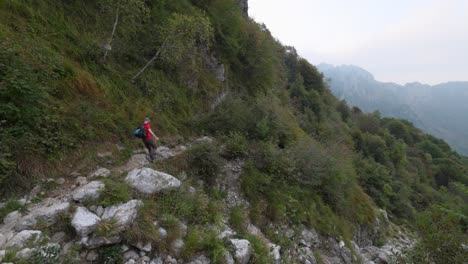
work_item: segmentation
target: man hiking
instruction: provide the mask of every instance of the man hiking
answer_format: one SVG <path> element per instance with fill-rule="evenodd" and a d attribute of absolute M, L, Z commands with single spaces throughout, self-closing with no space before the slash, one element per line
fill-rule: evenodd
<path fill-rule="evenodd" d="M 156 143 L 159 139 L 152 130 L 150 124 L 150 120 L 147 116 L 145 119 L 143 124 L 144 128 L 144 137 L 142 137 L 143 142 L 149 153 L 149 158 L 152 163 L 154 160 L 154 156 L 153 152 L 157 147 Z"/>

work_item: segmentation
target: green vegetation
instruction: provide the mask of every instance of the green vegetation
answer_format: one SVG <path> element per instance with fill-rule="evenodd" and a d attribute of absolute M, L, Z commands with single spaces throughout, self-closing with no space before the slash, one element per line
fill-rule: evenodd
<path fill-rule="evenodd" d="M 284 46 L 272 37 L 267 28 L 243 16 L 235 0 L 136 1 L 43 1 L 5 0 L 0 3 L 0 184 L 2 197 L 29 188 L 37 179 L 60 172 L 60 164 L 69 164 L 73 153 L 87 153 L 86 149 L 113 143 L 131 145 L 131 131 L 146 115 L 154 119 L 155 129 L 162 138 L 184 141 L 203 134 L 216 137 L 219 141 L 196 144 L 186 154 L 154 167 L 167 166 L 168 172 L 185 173 L 205 183 L 195 193 L 167 191 L 150 198 L 158 200 L 153 207 L 145 204 L 140 222 L 127 234 L 129 240 L 156 234 L 147 224 L 157 216 L 169 233 L 168 243 L 180 235 L 177 219 L 182 219 L 195 229 L 187 238 L 187 259 L 197 250 L 205 250 L 215 263 L 220 263 L 225 247 L 224 242 L 200 226 L 218 223 L 223 206 L 214 183 L 225 162 L 241 159 L 246 163 L 241 178 L 241 189 L 251 206 L 249 212 L 232 211 L 231 220 L 236 229 L 242 229 L 247 217 L 267 234 L 269 224 L 302 225 L 315 228 L 322 233 L 351 239 L 356 225 L 371 225 L 376 217 L 376 206 L 385 209 L 393 222 L 414 227 L 434 227 L 433 236 L 424 236 L 416 248 L 437 252 L 446 249 L 445 245 L 437 242 L 451 238 L 466 244 L 466 220 L 446 219 L 434 212 L 433 206 L 439 205 L 456 215 L 455 219 L 465 219 L 468 214 L 468 160 L 452 151 L 445 142 L 423 133 L 408 122 L 381 117 L 378 113 L 364 114 L 357 108 L 352 109 L 332 96 L 316 68 L 298 55 L 294 48 Z M 129 200 L 133 196 L 125 183 L 107 179 L 98 204 L 104 206 Z M 263 245 L 251 237 L 258 263 L 267 262 Z M 227 81 L 218 81 L 213 69 L 223 63 Z M 112 223 L 101 223 L 98 232 L 109 236 Z M 20 207 L 8 203 L 1 211 L 2 216 Z M 444 261 L 430 255 L 425 257 L 437 262 Z M 461 252 L 454 243 L 447 248 Z M 269 238 L 281 245 L 280 238 Z M 226 92 L 224 99 L 212 104 Z"/>
<path fill-rule="evenodd" d="M 14 199 L 9 199 L 9 200 L 5 202 L 5 203 L 0 209 L 0 219 L 2 219 L 10 213 L 16 211 L 24 212 L 26 209 L 25 205 L 21 204 L 18 200 Z"/>
<path fill-rule="evenodd" d="M 115 204 L 128 202 L 131 198 L 131 191 L 128 185 L 124 181 L 123 179 L 103 179 L 102 181 L 105 185 L 105 187 L 100 193 L 99 199 L 96 201 L 85 201 L 85 203 L 91 203 L 95 205 L 106 207 L 110 206 Z"/>

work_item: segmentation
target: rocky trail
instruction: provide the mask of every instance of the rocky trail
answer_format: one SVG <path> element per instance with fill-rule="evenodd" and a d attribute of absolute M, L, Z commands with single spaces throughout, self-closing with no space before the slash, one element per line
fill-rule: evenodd
<path fill-rule="evenodd" d="M 158 252 L 157 242 L 144 240 L 138 241 L 127 239 L 123 234 L 135 224 L 144 205 L 143 199 L 167 190 L 194 193 L 198 191 L 193 186 L 183 187 L 187 177 L 177 178 L 167 173 L 150 168 L 145 152 L 139 150 L 134 153 L 125 165 L 116 167 L 98 168 L 87 176 L 74 173 L 66 179 L 50 179 L 45 182 L 55 184 L 56 188 L 46 191 L 39 185 L 32 189 L 30 193 L 18 201 L 24 209 L 10 212 L 1 220 L 0 231 L 0 263 L 102 263 L 102 248 L 115 245 L 119 252 L 110 254 L 120 254 L 119 261 L 126 264 L 139 263 L 151 264 L 178 263 L 207 264 L 213 262 L 204 252 L 199 252 L 189 261 L 184 260 L 181 255 L 185 245 L 184 239 L 187 234 L 187 224 L 184 219 L 177 219 L 179 236 L 168 240 L 168 231 L 155 219 L 153 223 L 159 237 L 157 241 L 169 243 L 168 249 L 164 252 Z M 388 263 L 406 247 L 411 247 L 414 241 L 398 230 L 396 239 L 388 241 L 381 247 L 374 246 L 372 241 L 374 236 L 391 225 L 383 210 L 374 227 L 361 230 L 355 240 L 347 243 L 339 239 L 320 235 L 313 229 L 284 226 L 275 227 L 278 236 L 286 238 L 290 241 L 288 248 L 282 248 L 268 240 L 259 228 L 248 222 L 247 232 L 261 239 L 270 250 L 271 258 L 274 263 Z M 229 224 L 229 210 L 235 207 L 248 208 L 249 202 L 241 195 L 239 178 L 242 173 L 244 162 L 239 160 L 226 162 L 216 183 L 217 188 L 225 193 L 223 218 L 220 225 L 212 228 L 229 246 L 230 250 L 223 253 L 223 263 L 253 263 L 253 249 L 250 240 L 240 238 Z M 98 202 L 108 183 L 115 180 L 121 181 L 136 194 L 127 201 L 114 204 L 103 204 Z M 213 142 L 211 138 L 204 137 L 184 146 L 171 148 L 160 146 L 156 152 L 159 162 L 182 154 L 193 145 L 202 142 Z M 102 157 L 110 156 L 110 153 L 98 153 Z"/>

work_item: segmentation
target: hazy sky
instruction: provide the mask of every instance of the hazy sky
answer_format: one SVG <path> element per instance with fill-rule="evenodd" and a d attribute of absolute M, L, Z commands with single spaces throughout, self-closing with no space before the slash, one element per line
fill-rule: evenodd
<path fill-rule="evenodd" d="M 364 68 L 374 74 L 377 80 L 403 83 L 416 81 L 433 84 L 449 81 L 468 81 L 468 0 L 249 0 L 249 15 L 259 22 L 265 23 L 275 37 L 279 39 L 283 44 L 295 46 L 299 53 L 313 64 L 324 62 L 335 64 L 353 64 Z"/>

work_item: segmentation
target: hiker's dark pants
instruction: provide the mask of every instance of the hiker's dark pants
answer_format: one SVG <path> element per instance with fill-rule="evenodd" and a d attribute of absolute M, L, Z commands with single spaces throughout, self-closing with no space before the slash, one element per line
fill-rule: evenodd
<path fill-rule="evenodd" d="M 144 144 L 146 148 L 147 148 L 149 153 L 150 161 L 153 161 L 154 159 L 154 153 L 153 153 L 157 148 L 157 146 L 155 141 L 152 137 L 151 139 L 143 139 Z"/>

